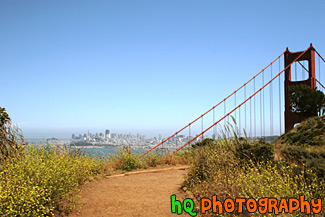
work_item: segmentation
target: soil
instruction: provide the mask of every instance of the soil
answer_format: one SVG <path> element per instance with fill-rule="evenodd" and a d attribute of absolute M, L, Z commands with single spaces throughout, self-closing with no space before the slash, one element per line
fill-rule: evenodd
<path fill-rule="evenodd" d="M 69 217 L 116 217 L 120 216 L 131 217 L 160 217 L 179 216 L 179 215 L 171 213 L 170 195 L 176 194 L 176 199 L 182 201 L 185 199 L 184 195 L 180 188 L 185 175 L 187 166 L 168 166 L 168 168 L 159 168 L 135 171 L 124 174 L 109 176 L 84 184 L 81 190 L 81 207 L 78 213 L 69 215 Z M 189 216 L 189 214 L 182 213 L 184 214 L 181 216 Z"/>

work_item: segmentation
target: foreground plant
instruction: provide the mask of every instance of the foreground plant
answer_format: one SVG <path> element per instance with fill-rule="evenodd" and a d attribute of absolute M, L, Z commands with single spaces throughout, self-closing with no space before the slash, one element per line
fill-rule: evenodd
<path fill-rule="evenodd" d="M 20 158 L 11 158 L 7 163 L 0 166 L 0 216 L 50 216 L 56 213 L 68 213 L 75 208 L 77 195 L 76 191 L 78 187 L 83 182 L 90 176 L 99 172 L 100 166 L 100 162 L 93 159 L 87 156 L 81 155 L 71 150 L 64 148 L 45 146 L 42 147 L 30 146 L 23 151 L 24 156 Z"/>
<path fill-rule="evenodd" d="M 26 146 L 28 142 L 25 142 L 24 137 L 20 129 L 12 124 L 10 118 L 8 114 L 4 108 L 0 107 L 0 163 L 4 163 L 8 158 L 16 157 L 20 156 L 23 150 L 24 146 Z"/>
<path fill-rule="evenodd" d="M 198 214 L 200 209 L 199 205 L 202 198 L 212 198 L 214 195 L 218 201 L 222 201 L 239 198 L 246 199 L 250 198 L 256 201 L 265 198 L 273 198 L 274 200 L 281 201 L 292 198 L 299 199 L 303 195 L 305 200 L 320 199 L 324 204 L 325 192 L 325 187 L 324 176 L 321 177 L 309 167 L 296 166 L 287 161 L 275 161 L 273 155 L 273 147 L 269 144 L 262 141 L 250 141 L 246 138 L 239 138 L 236 130 L 230 130 L 235 128 L 228 127 L 224 134 L 224 138 L 214 141 L 210 141 L 194 146 L 190 169 L 188 175 L 183 184 L 186 189 L 190 191 L 194 198 Z M 233 214 L 227 213 L 221 214 L 224 216 L 232 215 L 249 216 L 247 209 L 239 213 L 236 209 Z M 302 213 L 296 211 L 291 214 L 297 216 L 303 216 L 307 213 Z M 220 215 L 209 210 L 207 213 L 214 215 Z M 253 216 L 266 216 L 257 212 Z M 324 214 L 324 206 L 321 213 Z M 271 210 L 270 216 L 274 215 Z M 232 136 L 227 136 L 232 133 Z"/>

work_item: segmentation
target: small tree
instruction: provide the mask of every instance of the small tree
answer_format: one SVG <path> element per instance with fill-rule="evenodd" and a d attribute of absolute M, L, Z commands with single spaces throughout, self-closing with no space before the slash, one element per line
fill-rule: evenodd
<path fill-rule="evenodd" d="M 12 125 L 11 120 L 5 109 L 5 108 L 0 107 L 0 163 L 11 157 L 16 157 L 20 155 L 25 145 L 27 145 L 27 142 L 25 142 L 23 135 L 21 131 L 17 126 Z"/>
<path fill-rule="evenodd" d="M 290 93 L 289 97 L 292 103 L 292 107 L 293 111 L 299 115 L 306 117 L 310 117 L 324 114 L 325 106 L 325 94 L 319 90 L 313 89 L 310 87 L 306 85 L 294 85 L 296 86 L 292 86 L 288 89 Z"/>
<path fill-rule="evenodd" d="M 0 107 L 0 127 L 1 127 L 6 123 L 10 121 L 10 117 L 9 116 L 6 112 L 5 108 Z"/>

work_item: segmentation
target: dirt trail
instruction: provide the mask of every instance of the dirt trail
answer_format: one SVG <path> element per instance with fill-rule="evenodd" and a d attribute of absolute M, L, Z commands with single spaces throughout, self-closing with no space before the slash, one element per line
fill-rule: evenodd
<path fill-rule="evenodd" d="M 171 213 L 170 196 L 175 193 L 177 200 L 183 200 L 184 198 L 179 189 L 186 173 L 185 166 L 172 166 L 168 168 L 138 171 L 124 176 L 119 175 L 115 176 L 111 176 L 105 179 L 102 179 L 85 184 L 82 189 L 81 194 L 83 206 L 81 208 L 80 213 L 69 215 L 69 217 L 113 217 L 117 216 L 134 217 L 150 217 L 160 217 L 179 216 Z"/>

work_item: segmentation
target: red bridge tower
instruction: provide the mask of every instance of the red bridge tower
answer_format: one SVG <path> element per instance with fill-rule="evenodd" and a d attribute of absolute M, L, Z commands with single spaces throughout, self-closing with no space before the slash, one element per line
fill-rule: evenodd
<path fill-rule="evenodd" d="M 297 114 L 292 111 L 291 104 L 289 97 L 290 92 L 288 91 L 288 87 L 296 85 L 299 85 L 304 84 L 314 89 L 316 89 L 315 66 L 315 50 L 311 43 L 309 48 L 305 51 L 297 52 L 290 52 L 287 47 L 287 49 L 284 54 L 284 63 L 286 68 L 289 65 L 294 62 L 294 60 L 304 52 L 305 52 L 300 58 L 295 61 L 308 61 L 308 78 L 307 80 L 297 81 L 292 81 L 291 78 L 291 66 L 288 67 L 285 71 L 284 91 L 285 93 L 285 133 L 286 133 L 294 127 L 294 124 L 299 123 L 305 119 L 307 118 L 299 116 Z"/>

